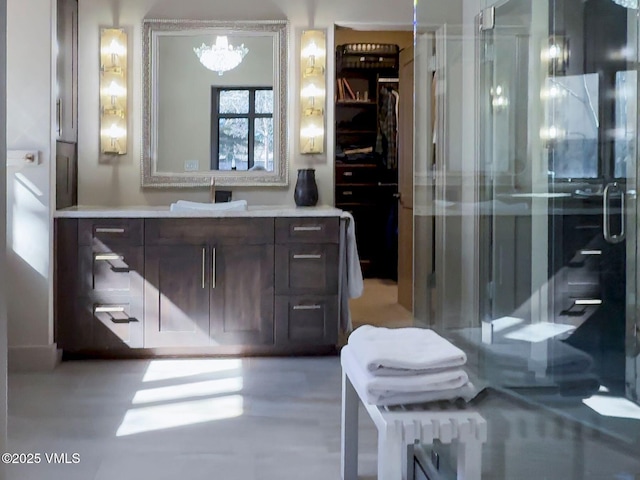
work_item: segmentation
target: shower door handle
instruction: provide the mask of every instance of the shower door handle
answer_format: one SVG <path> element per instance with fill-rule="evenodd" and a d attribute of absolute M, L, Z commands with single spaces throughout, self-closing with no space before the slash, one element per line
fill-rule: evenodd
<path fill-rule="evenodd" d="M 626 237 L 625 223 L 626 219 L 626 200 L 625 196 L 626 194 L 620 187 L 616 181 L 608 184 L 604 189 L 603 200 L 603 234 L 605 239 L 608 243 L 615 244 L 623 242 Z M 620 234 L 612 234 L 610 227 L 610 206 L 611 192 L 612 188 L 621 191 L 620 218 Z"/>

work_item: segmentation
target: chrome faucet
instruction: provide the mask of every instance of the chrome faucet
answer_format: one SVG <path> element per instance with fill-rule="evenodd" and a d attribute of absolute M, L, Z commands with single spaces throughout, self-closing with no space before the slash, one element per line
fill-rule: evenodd
<path fill-rule="evenodd" d="M 210 182 L 210 203 L 215 203 L 215 178 L 213 177 L 211 177 Z"/>

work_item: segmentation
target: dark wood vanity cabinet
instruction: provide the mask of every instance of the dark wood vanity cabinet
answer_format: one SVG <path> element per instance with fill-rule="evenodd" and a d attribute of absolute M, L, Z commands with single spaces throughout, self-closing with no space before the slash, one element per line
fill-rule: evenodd
<path fill-rule="evenodd" d="M 273 345 L 273 248 L 273 219 L 226 219 L 147 219 L 145 263 L 147 267 L 145 289 L 145 347 L 167 347 L 191 345 Z"/>
<path fill-rule="evenodd" d="M 334 347 L 337 341 L 338 320 L 339 218 L 251 218 L 224 218 L 75 219 L 62 217 L 56 220 L 56 339 L 61 349 L 70 352 L 110 352 L 125 355 L 133 349 L 150 349 L 154 353 L 188 353 L 192 347 L 200 354 L 303 352 L 305 347 Z"/>

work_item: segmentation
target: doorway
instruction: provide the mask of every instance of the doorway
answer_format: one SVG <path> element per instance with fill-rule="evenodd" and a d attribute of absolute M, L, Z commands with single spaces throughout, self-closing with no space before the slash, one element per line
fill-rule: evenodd
<path fill-rule="evenodd" d="M 413 86 L 413 35 L 411 31 L 358 30 L 336 25 L 334 35 L 336 49 L 335 108 L 335 206 L 351 213 L 355 218 L 357 240 L 362 270 L 365 277 L 365 289 L 363 298 L 353 301 L 354 325 L 358 325 L 359 310 L 363 313 L 362 322 L 384 324 L 387 317 L 390 323 L 402 318 L 401 325 L 409 325 L 413 298 L 413 110 L 412 106 Z M 378 305 L 374 310 L 368 310 L 371 305 Z"/>

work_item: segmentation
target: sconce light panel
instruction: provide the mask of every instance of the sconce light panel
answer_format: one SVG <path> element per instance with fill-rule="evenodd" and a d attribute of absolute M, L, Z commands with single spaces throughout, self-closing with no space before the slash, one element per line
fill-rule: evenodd
<path fill-rule="evenodd" d="M 570 58 L 569 37 L 558 35 L 553 35 L 548 38 L 548 42 L 544 49 L 543 49 L 541 57 L 543 61 L 547 62 L 549 75 L 566 75 Z"/>
<path fill-rule="evenodd" d="M 300 100 L 301 109 L 300 132 L 300 149 L 302 154 L 320 154 L 324 152 L 325 127 L 326 81 L 325 71 L 326 67 L 326 35 L 324 30 L 304 30 L 301 35 Z"/>
<path fill-rule="evenodd" d="M 128 117 L 127 106 L 127 34 L 123 29 L 115 28 L 101 28 L 100 33 L 100 149 L 103 154 L 123 155 L 127 153 L 127 121 Z"/>

